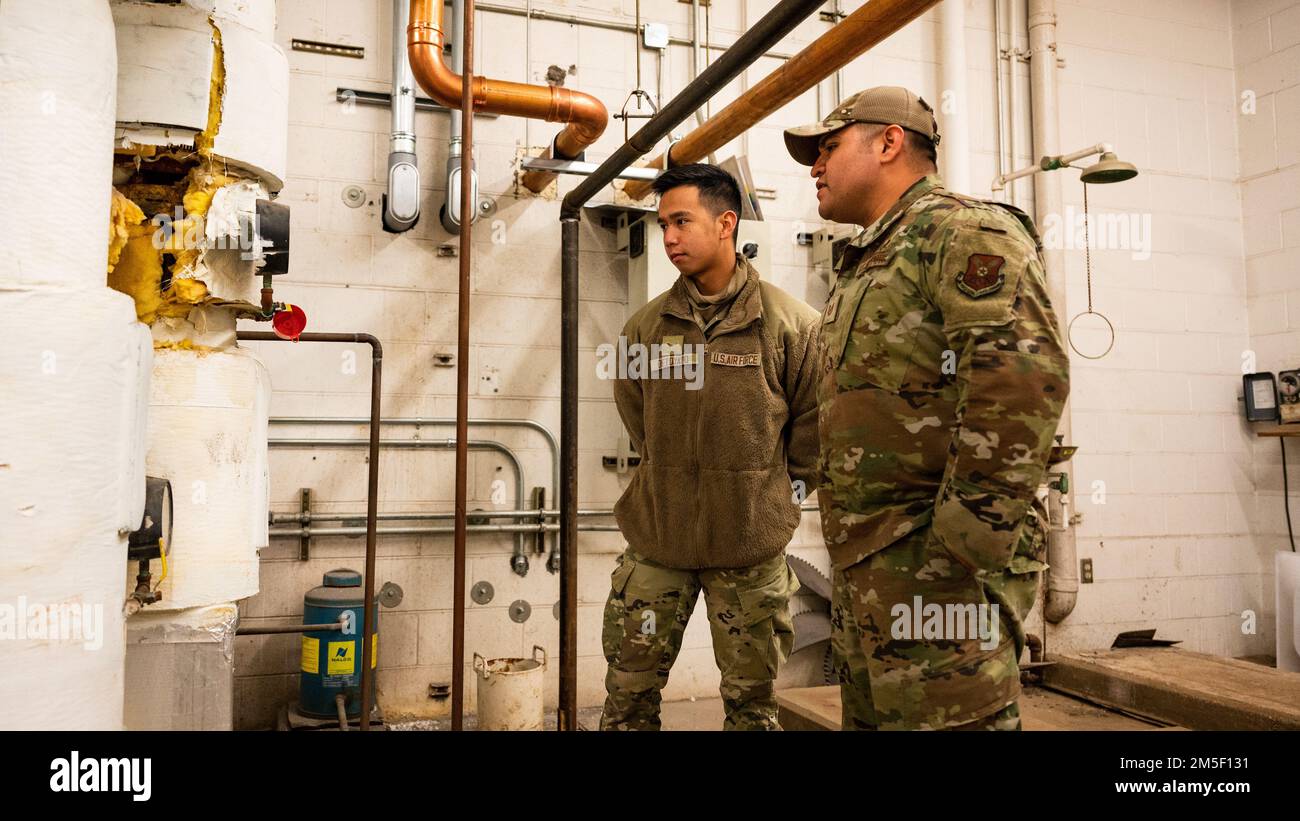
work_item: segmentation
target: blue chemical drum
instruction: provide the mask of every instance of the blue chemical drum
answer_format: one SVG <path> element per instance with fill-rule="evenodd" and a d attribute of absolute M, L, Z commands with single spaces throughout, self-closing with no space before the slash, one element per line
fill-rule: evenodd
<path fill-rule="evenodd" d="M 310 590 L 304 597 L 304 624 L 315 625 L 331 624 L 347 619 L 345 630 L 307 632 L 302 635 L 301 673 L 299 710 L 304 715 L 323 718 L 337 717 L 336 696 L 341 693 L 345 696 L 347 716 L 358 717 L 361 713 L 361 696 L 362 614 L 365 607 L 361 573 L 348 569 L 337 569 L 325 573 L 322 586 Z M 372 636 L 370 665 L 373 671 L 377 667 L 378 605 L 376 601 L 370 620 Z M 372 687 L 370 708 L 374 706 L 374 687 Z"/>

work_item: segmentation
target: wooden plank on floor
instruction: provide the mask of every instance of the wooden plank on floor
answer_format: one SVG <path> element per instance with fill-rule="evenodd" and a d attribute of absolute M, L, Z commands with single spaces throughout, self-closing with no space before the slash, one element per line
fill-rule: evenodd
<path fill-rule="evenodd" d="M 1056 663 L 1042 670 L 1046 684 L 1097 702 L 1157 718 L 1192 729 L 1211 730 L 1231 730 L 1300 729 L 1300 673 L 1285 672 L 1244 661 L 1168 647 L 1090 651 L 1054 658 Z"/>
<path fill-rule="evenodd" d="M 1067 730 L 1072 731 L 1144 730 L 1164 729 L 1072 697 L 1040 688 L 1032 687 L 1023 690 L 1020 703 L 1023 729 L 1027 731 Z M 839 686 L 825 686 L 778 691 L 779 720 L 784 730 L 839 730 L 842 723 Z"/>

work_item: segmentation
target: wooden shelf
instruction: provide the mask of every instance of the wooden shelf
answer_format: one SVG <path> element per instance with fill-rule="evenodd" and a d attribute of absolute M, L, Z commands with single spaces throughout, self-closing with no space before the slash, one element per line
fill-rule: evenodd
<path fill-rule="evenodd" d="M 1271 424 L 1257 428 L 1256 432 L 1259 437 L 1300 437 L 1300 423 L 1294 423 L 1281 425 Z"/>

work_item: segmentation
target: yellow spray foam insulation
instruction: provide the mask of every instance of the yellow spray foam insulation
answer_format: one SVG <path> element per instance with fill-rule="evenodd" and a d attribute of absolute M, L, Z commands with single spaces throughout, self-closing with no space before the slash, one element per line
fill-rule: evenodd
<path fill-rule="evenodd" d="M 133 142 L 127 145 L 119 145 L 115 146 L 114 151 L 115 156 L 132 156 L 144 158 L 152 158 L 158 156 L 160 146 L 151 144 L 137 143 Z"/>
<path fill-rule="evenodd" d="M 143 211 L 133 202 L 114 188 L 112 192 L 112 198 L 110 210 L 110 236 L 107 271 L 111 274 L 129 237 L 128 230 L 129 226 L 136 225 L 146 220 Z"/>
<path fill-rule="evenodd" d="M 220 127 L 225 87 L 224 54 L 220 29 L 210 17 L 209 22 L 212 29 L 213 61 L 211 76 L 208 116 L 205 130 L 195 138 L 195 146 L 199 154 L 205 157 L 211 156 L 215 138 Z"/>
<path fill-rule="evenodd" d="M 187 339 L 178 341 L 167 341 L 155 340 L 153 346 L 155 350 L 177 350 L 194 351 L 202 355 L 217 350 L 209 347 L 195 344 L 192 340 Z"/>
<path fill-rule="evenodd" d="M 162 252 L 154 246 L 152 239 L 154 227 L 148 223 L 125 226 L 126 239 L 119 251 L 118 259 L 108 275 L 109 286 L 134 298 L 138 320 L 147 324 L 154 321 L 163 302 L 160 286 L 162 275 Z"/>
<path fill-rule="evenodd" d="M 215 171 L 208 163 L 198 165 L 190 171 L 188 187 L 181 200 L 186 218 L 173 224 L 173 230 L 169 244 L 176 252 L 175 272 L 178 284 L 195 275 L 202 249 L 194 247 L 185 247 L 185 239 L 197 233 L 201 241 L 203 237 L 203 221 L 207 214 L 216 191 L 225 186 L 239 181 L 240 179 Z"/>
<path fill-rule="evenodd" d="M 145 221 L 143 213 L 135 204 L 114 189 L 110 237 L 108 285 L 132 297 L 135 302 L 138 320 L 149 325 L 160 317 L 186 317 L 194 304 L 202 304 L 209 296 L 206 284 L 199 279 L 179 275 L 183 263 L 188 264 L 190 273 L 201 249 L 183 249 L 188 219 L 174 223 L 170 242 L 159 242 L 159 227 L 151 221 Z M 173 275 L 168 287 L 162 289 L 164 253 L 175 257 L 171 267 Z M 202 185 L 211 185 L 214 189 L 228 183 L 222 175 L 204 174 Z"/>

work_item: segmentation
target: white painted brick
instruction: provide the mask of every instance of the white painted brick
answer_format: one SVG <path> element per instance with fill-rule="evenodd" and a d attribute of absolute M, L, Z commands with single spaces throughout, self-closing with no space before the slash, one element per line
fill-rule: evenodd
<path fill-rule="evenodd" d="M 1271 33 L 1271 43 L 1273 51 L 1279 51 L 1300 44 L 1300 6 L 1292 4 L 1289 8 L 1279 10 L 1269 18 Z"/>
<path fill-rule="evenodd" d="M 1165 509 L 1169 534 L 1197 535 L 1222 533 L 1226 531 L 1226 503 L 1223 497 L 1215 494 L 1183 494 L 1165 498 Z"/>
<path fill-rule="evenodd" d="M 1290 6 L 1293 0 L 1236 0 L 1231 5 L 1233 27 L 1242 27 L 1275 13 Z"/>

